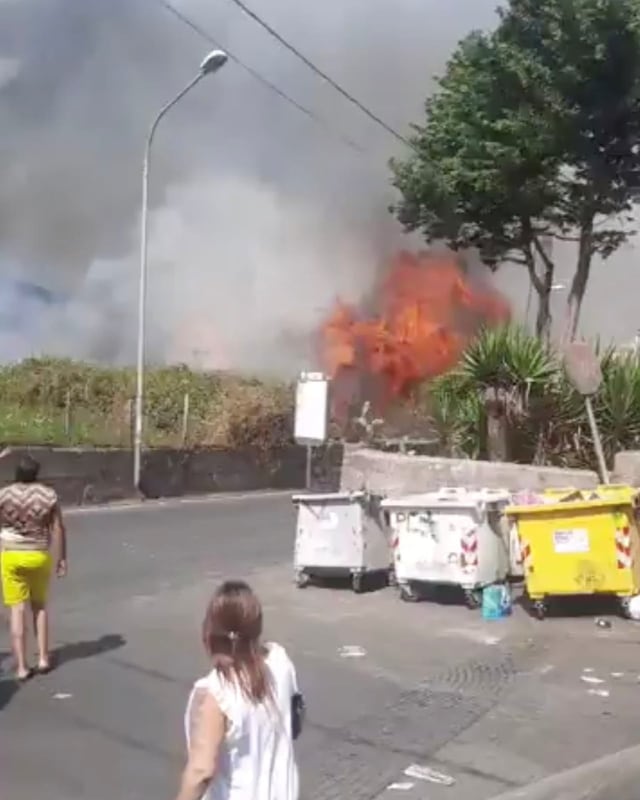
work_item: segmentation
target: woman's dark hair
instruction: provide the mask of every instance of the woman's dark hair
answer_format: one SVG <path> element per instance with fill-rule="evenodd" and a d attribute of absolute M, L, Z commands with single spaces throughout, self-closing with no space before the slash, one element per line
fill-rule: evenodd
<path fill-rule="evenodd" d="M 40 464 L 30 456 L 26 455 L 21 458 L 16 467 L 15 472 L 15 481 L 21 483 L 32 483 L 37 481 L 40 469 Z"/>
<path fill-rule="evenodd" d="M 249 700 L 259 703 L 268 698 L 271 692 L 270 677 L 264 659 L 264 650 L 261 641 L 263 619 L 261 604 L 251 588 L 243 581 L 226 581 L 214 594 L 208 606 L 203 623 L 203 642 L 216 670 L 227 680 L 237 680 L 242 691 Z"/>

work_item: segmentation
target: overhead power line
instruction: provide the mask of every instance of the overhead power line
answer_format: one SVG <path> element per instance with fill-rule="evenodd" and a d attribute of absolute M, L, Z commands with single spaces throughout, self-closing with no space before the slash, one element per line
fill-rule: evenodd
<path fill-rule="evenodd" d="M 321 69 L 256 13 L 241 0 L 230 0 L 247 15 L 265 30 L 284 47 L 301 61 L 310 69 L 330 85 L 349 102 L 355 106 L 371 120 L 399 141 L 408 147 L 412 147 L 409 140 L 384 121 Z"/>
<path fill-rule="evenodd" d="M 261 84 L 309 118 L 322 127 L 333 136 L 339 139 L 344 144 L 362 154 L 366 152 L 362 146 L 347 136 L 338 131 L 312 110 L 300 103 L 242 60 L 225 45 L 219 41 L 190 17 L 179 10 L 168 0 L 155 0 L 163 8 L 213 46 L 224 50 L 231 59 Z"/>

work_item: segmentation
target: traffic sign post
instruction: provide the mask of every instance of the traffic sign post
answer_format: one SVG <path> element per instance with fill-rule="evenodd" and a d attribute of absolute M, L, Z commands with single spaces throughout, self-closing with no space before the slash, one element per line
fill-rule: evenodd
<path fill-rule="evenodd" d="M 587 342 L 573 342 L 566 346 L 564 357 L 564 364 L 567 375 L 575 388 L 583 397 L 588 420 L 593 439 L 601 479 L 603 484 L 609 484 L 609 477 L 601 439 L 597 425 L 591 398 L 596 394 L 600 387 L 603 379 L 600 362 L 592 347 Z"/>
<path fill-rule="evenodd" d="M 313 447 L 326 443 L 328 434 L 329 414 L 329 380 L 323 373 L 309 372 L 302 372 L 299 377 L 296 390 L 294 437 L 297 443 L 306 446 L 306 468 L 305 487 L 308 492 L 311 488 Z"/>

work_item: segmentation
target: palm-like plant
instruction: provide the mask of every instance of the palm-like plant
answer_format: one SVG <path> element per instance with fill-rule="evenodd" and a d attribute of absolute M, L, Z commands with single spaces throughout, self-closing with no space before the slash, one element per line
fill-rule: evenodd
<path fill-rule="evenodd" d="M 512 455 L 514 440 L 512 433 L 516 427 L 523 427 L 530 420 L 532 409 L 545 398 L 550 386 L 557 376 L 558 366 L 556 358 L 539 339 L 530 335 L 520 327 L 506 326 L 494 329 L 484 329 L 463 355 L 458 372 L 467 382 L 475 387 L 483 403 L 487 422 L 487 442 L 490 460 L 506 460 Z"/>
<path fill-rule="evenodd" d="M 538 338 L 530 335 L 522 327 L 508 325 L 493 329 L 484 329 L 465 351 L 458 372 L 477 387 L 515 389 L 527 393 L 545 389 L 549 382 L 556 375 L 558 367 L 556 358 Z"/>
<path fill-rule="evenodd" d="M 482 331 L 478 338 L 467 348 L 456 370 L 440 378 L 430 387 L 431 415 L 446 454 L 482 457 L 485 439 L 490 458 L 533 461 L 561 466 L 595 467 L 594 444 L 587 418 L 583 399 L 570 382 L 558 358 L 539 340 L 517 327 L 508 327 Z M 619 354 L 612 348 L 602 348 L 596 343 L 603 376 L 602 386 L 593 399 L 594 410 L 607 460 L 611 464 L 616 451 L 640 448 L 640 355 Z"/>
<path fill-rule="evenodd" d="M 602 364 L 603 380 L 599 393 L 594 397 L 594 408 L 607 460 L 611 462 L 616 452 L 622 449 L 637 449 L 640 438 L 640 360 L 636 354 L 617 356 L 610 352 Z"/>
<path fill-rule="evenodd" d="M 442 453 L 449 457 L 457 457 L 482 458 L 485 450 L 485 420 L 484 407 L 474 386 L 463 376 L 454 371 L 438 378 L 431 384 L 429 394 L 430 419 L 439 438 Z"/>

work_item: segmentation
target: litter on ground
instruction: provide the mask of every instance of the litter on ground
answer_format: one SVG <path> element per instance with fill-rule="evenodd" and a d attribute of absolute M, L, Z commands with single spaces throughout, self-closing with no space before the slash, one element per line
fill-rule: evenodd
<path fill-rule="evenodd" d="M 412 782 L 396 782 L 391 784 L 387 788 L 388 790 L 405 791 L 409 791 L 416 785 Z"/>
<path fill-rule="evenodd" d="M 454 778 L 448 775 L 436 771 L 428 767 L 417 765 L 415 764 L 408 767 L 404 772 L 405 776 L 446 786 L 451 786 L 456 783 Z"/>
<path fill-rule="evenodd" d="M 339 655 L 343 658 L 355 658 L 364 657 L 366 654 L 366 650 L 361 647 L 353 645 L 342 646 L 338 651 Z"/>

